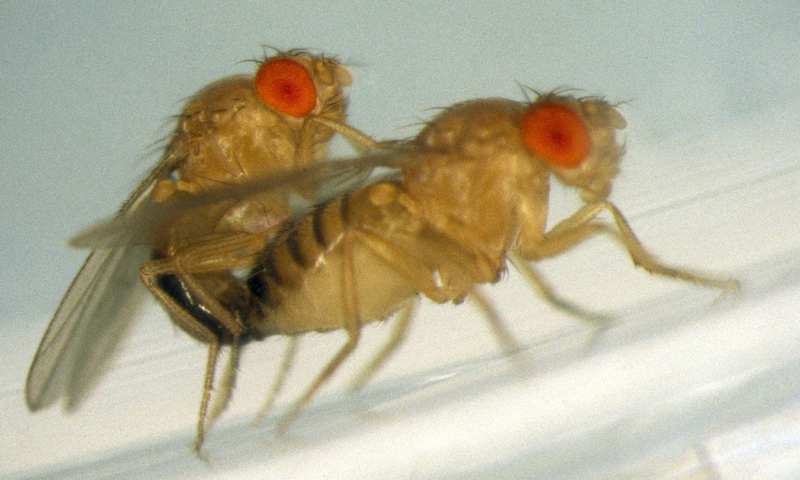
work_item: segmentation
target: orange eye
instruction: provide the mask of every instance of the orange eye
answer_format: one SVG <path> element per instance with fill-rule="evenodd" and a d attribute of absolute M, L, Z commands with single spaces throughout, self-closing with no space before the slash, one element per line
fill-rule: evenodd
<path fill-rule="evenodd" d="M 534 155 L 551 165 L 566 168 L 573 168 L 578 166 L 589 154 L 591 142 L 589 133 L 581 117 L 573 110 L 565 106 L 553 103 L 543 103 L 532 106 L 525 115 L 522 121 L 522 134 L 524 143 Z"/>
<path fill-rule="evenodd" d="M 302 117 L 308 115 L 316 106 L 317 95 L 313 79 L 305 67 L 296 61 L 286 58 L 277 58 L 265 62 L 260 66 L 255 76 L 254 88 L 257 94 L 262 101 L 272 108 L 284 114 L 296 117 Z"/>

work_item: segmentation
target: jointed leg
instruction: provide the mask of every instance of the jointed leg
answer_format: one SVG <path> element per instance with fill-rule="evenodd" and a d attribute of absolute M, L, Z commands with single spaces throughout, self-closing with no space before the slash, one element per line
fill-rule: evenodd
<path fill-rule="evenodd" d="M 521 348 L 505 328 L 498 314 L 489 300 L 473 284 L 470 274 L 479 274 L 480 268 L 475 268 L 469 273 L 466 268 L 461 268 L 466 256 L 450 249 L 441 248 L 435 251 L 442 254 L 436 257 L 453 273 L 452 278 L 460 278 L 459 283 L 454 285 L 438 285 L 434 279 L 435 275 L 431 268 L 415 256 L 404 251 L 382 237 L 363 231 L 356 231 L 356 236 L 362 245 L 385 264 L 399 273 L 422 294 L 439 303 L 454 300 L 463 296 L 462 285 L 470 285 L 467 294 L 476 301 L 488 320 L 495 334 L 508 354 Z M 364 369 L 351 386 L 353 390 L 360 389 L 392 354 L 404 339 L 413 314 L 413 308 L 417 303 L 416 299 L 412 302 L 406 303 L 399 314 L 389 341 L 368 366 Z M 449 248 L 452 245 L 438 245 Z"/>
<path fill-rule="evenodd" d="M 241 324 L 235 319 L 215 299 L 211 298 L 192 276 L 182 271 L 180 262 L 173 258 L 148 262 L 141 267 L 140 275 L 144 284 L 167 311 L 175 322 L 196 338 L 209 345 L 204 383 L 197 426 L 197 433 L 194 448 L 198 454 L 202 445 L 209 420 L 216 418 L 227 403 L 235 374 L 235 366 L 238 359 L 238 347 L 239 337 L 243 331 Z M 156 285 L 154 279 L 164 274 L 176 275 L 197 298 L 220 323 L 220 327 L 231 335 L 232 347 L 230 363 L 226 370 L 223 388 L 218 394 L 222 396 L 222 401 L 214 403 L 219 409 L 212 409 L 213 416 L 209 419 L 209 406 L 214 385 L 214 379 L 219 350 L 220 338 L 205 325 L 187 312 L 166 292 Z"/>
<path fill-rule="evenodd" d="M 498 313 L 491 302 L 483 293 L 478 286 L 473 286 L 472 290 L 468 293 L 470 298 L 475 301 L 484 314 L 491 327 L 493 332 L 503 348 L 506 354 L 511 355 L 516 352 L 521 350 L 522 346 L 514 339 L 512 334 L 507 329 L 503 323 Z"/>
<path fill-rule="evenodd" d="M 206 425 L 207 414 L 213 388 L 216 365 L 219 351 L 219 343 L 215 336 L 215 341 L 209 343 L 209 350 L 207 360 L 206 369 L 198 419 L 196 430 L 197 430 L 194 446 L 195 452 L 199 455 L 204 440 Z"/>
<path fill-rule="evenodd" d="M 602 326 L 607 325 L 611 319 L 603 315 L 582 310 L 582 309 L 559 297 L 552 289 L 539 275 L 533 267 L 515 251 L 512 250 L 507 253 L 508 258 L 517 270 L 522 273 L 531 287 L 549 303 L 561 310 L 580 319 L 594 323 Z"/>
<path fill-rule="evenodd" d="M 291 336 L 282 362 L 277 376 L 264 404 L 257 414 L 252 423 L 253 425 L 257 425 L 263 417 L 272 407 L 285 382 L 291 367 L 297 348 L 299 336 Z"/>
<path fill-rule="evenodd" d="M 418 297 L 405 303 L 398 314 L 389 340 L 381 350 L 356 378 L 351 385 L 351 390 L 359 390 L 365 385 L 396 350 L 404 340 L 406 335 L 408 326 L 418 304 Z"/>
<path fill-rule="evenodd" d="M 366 134 L 346 124 L 326 119 L 322 117 L 312 117 L 312 120 L 325 125 L 341 135 L 361 150 L 365 150 L 375 148 L 379 143 Z"/>
<path fill-rule="evenodd" d="M 662 263 L 645 249 L 636 237 L 620 211 L 611 202 L 602 202 L 600 206 L 609 209 L 620 231 L 620 239 L 630 254 L 635 264 L 651 273 L 662 275 L 690 282 L 731 291 L 739 288 L 738 282 L 732 279 L 725 279 L 708 277 L 685 270 L 667 266 Z"/>
<path fill-rule="evenodd" d="M 550 257 L 567 250 L 591 236 L 601 231 L 606 231 L 612 234 L 627 250 L 636 266 L 643 268 L 648 272 L 698 284 L 728 290 L 738 290 L 738 282 L 732 279 L 716 278 L 665 265 L 653 255 L 644 248 L 631 229 L 621 212 L 611 203 L 607 201 L 602 201 L 586 205 L 545 234 L 545 239 L 538 244 L 522 246 L 520 253 L 525 259 L 534 260 Z M 595 217 L 604 209 L 608 210 L 614 219 L 618 232 L 610 230 L 608 226 L 595 222 Z"/>
<path fill-rule="evenodd" d="M 239 340 L 236 336 L 231 343 L 229 354 L 228 361 L 216 388 L 216 393 L 208 411 L 205 428 L 206 430 L 210 429 L 214 422 L 228 406 L 235 383 L 240 352 L 239 345 Z"/>
<path fill-rule="evenodd" d="M 342 242 L 342 273 L 341 286 L 345 323 L 345 328 L 348 334 L 348 338 L 346 343 L 329 363 L 305 393 L 279 423 L 277 429 L 279 433 L 284 432 L 306 405 L 321 386 L 328 381 L 333 374 L 356 348 L 360 337 L 361 321 L 358 304 L 357 292 L 352 250 L 352 237 L 346 235 Z"/>
<path fill-rule="evenodd" d="M 173 275 L 179 279 L 189 294 L 196 298 L 196 303 L 209 312 L 220 324 L 221 329 L 234 335 L 239 335 L 245 330 L 239 320 L 233 317 L 230 312 L 221 305 L 219 301 L 209 294 L 204 286 L 197 281 L 196 277 L 184 268 L 182 262 L 176 257 L 168 257 L 163 259 L 150 261 L 144 264 L 140 271 L 140 275 L 145 285 L 168 312 L 174 320 L 192 334 L 205 341 L 203 337 L 204 332 L 197 331 L 197 327 L 203 325 L 193 317 L 171 296 L 155 283 L 155 279 L 164 275 Z"/>

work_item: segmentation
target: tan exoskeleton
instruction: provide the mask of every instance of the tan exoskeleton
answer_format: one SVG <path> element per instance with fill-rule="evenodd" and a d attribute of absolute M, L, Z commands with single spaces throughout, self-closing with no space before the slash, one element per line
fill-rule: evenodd
<path fill-rule="evenodd" d="M 372 147 L 372 139 L 345 125 L 345 100 L 341 90 L 353 82 L 349 71 L 336 60 L 296 50 L 277 54 L 260 62 L 255 76 L 237 75 L 214 82 L 198 92 L 186 103 L 162 160 L 122 206 L 114 221 L 131 223 L 144 210 L 156 211 L 164 220 L 147 228 L 118 229 L 101 241 L 93 241 L 93 250 L 71 285 L 49 325 L 30 368 L 26 385 L 26 402 L 32 411 L 40 410 L 62 397 L 68 410 L 77 406 L 95 381 L 136 314 L 132 311 L 141 302 L 138 276 L 181 328 L 210 346 L 197 430 L 196 448 L 200 448 L 208 422 L 224 408 L 231 390 L 239 345 L 245 332 L 238 314 L 249 293 L 231 270 L 254 267 L 269 237 L 290 213 L 288 197 L 272 191 L 233 201 L 222 200 L 196 209 L 180 211 L 171 206 L 187 199 L 201 198 L 230 185 L 260 180 L 282 172 L 305 169 L 324 158 L 326 142 L 337 132 L 363 147 Z M 231 344 L 231 360 L 209 419 L 208 409 L 220 344 Z"/>

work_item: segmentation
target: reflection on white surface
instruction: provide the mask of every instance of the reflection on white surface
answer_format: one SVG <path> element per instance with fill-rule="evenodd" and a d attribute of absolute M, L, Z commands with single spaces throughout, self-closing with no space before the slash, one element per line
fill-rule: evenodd
<path fill-rule="evenodd" d="M 800 10 L 790 2 L 733 5 L 611 2 L 606 9 L 566 2 L 547 8 L 521 1 L 504 12 L 429 5 L 398 8 L 396 15 L 342 4 L 338 20 L 310 18 L 307 6 L 270 4 L 270 16 L 260 2 L 233 12 L 200 8 L 173 18 L 133 6 L 133 11 L 61 12 L 35 7 L 37 29 L 9 38 L 28 22 L 0 28 L 10 61 L 4 91 L 3 127 L 5 204 L 3 304 L 15 307 L 0 333 L 0 475 L 57 478 L 606 478 L 793 478 L 800 472 L 800 323 L 800 150 L 796 19 Z M 32 416 L 22 402 L 23 377 L 49 313 L 74 271 L 58 241 L 113 208 L 132 184 L 130 161 L 149 142 L 159 118 L 178 109 L 173 102 L 216 77 L 233 73 L 231 65 L 279 38 L 281 47 L 310 46 L 370 65 L 356 70 L 351 99 L 354 125 L 382 137 L 414 134 L 404 126 L 431 115 L 422 109 L 480 96 L 518 96 L 515 80 L 543 90 L 567 84 L 632 102 L 619 107 L 628 118 L 627 153 L 612 196 L 646 246 L 670 263 L 736 275 L 745 283 L 742 293 L 717 301 L 715 292 L 637 273 L 624 253 L 603 237 L 538 266 L 559 293 L 589 310 L 613 314 L 616 321 L 601 333 L 543 304 L 514 273 L 487 291 L 526 350 L 514 362 L 504 357 L 473 307 L 424 306 L 404 347 L 361 394 L 347 394 L 343 388 L 390 332 L 382 323 L 365 329 L 363 346 L 281 439 L 273 433 L 274 422 L 344 341 L 339 333 L 303 337 L 298 364 L 276 410 L 257 427 L 250 427 L 282 355 L 281 338 L 248 346 L 231 408 L 207 438 L 208 463 L 190 453 L 206 350 L 175 329 L 152 303 L 107 379 L 79 412 L 68 417 L 56 408 Z M 552 212 L 557 219 L 573 210 L 572 193 L 555 190 Z"/>

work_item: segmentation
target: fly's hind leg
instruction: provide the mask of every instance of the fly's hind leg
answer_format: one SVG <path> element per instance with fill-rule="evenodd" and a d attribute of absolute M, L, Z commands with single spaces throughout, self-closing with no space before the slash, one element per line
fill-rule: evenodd
<path fill-rule="evenodd" d="M 217 300 L 213 299 L 195 279 L 183 269 L 179 260 L 174 257 L 168 257 L 163 259 L 147 262 L 140 268 L 140 275 L 144 284 L 167 311 L 175 322 L 192 336 L 209 345 L 204 383 L 197 426 L 197 432 L 194 448 L 198 454 L 204 440 L 206 430 L 227 404 L 233 385 L 233 379 L 238 358 L 238 347 L 239 339 L 244 330 L 242 324 L 229 313 Z M 223 376 L 223 386 L 209 416 L 209 410 L 221 340 L 221 335 L 189 312 L 172 297 L 156 280 L 165 275 L 173 275 L 183 287 L 188 295 L 194 297 L 195 303 L 208 311 L 217 322 L 217 327 L 230 337 L 231 349 L 229 363 Z"/>
<path fill-rule="evenodd" d="M 345 323 L 348 339 L 345 344 L 308 389 L 281 421 L 276 429 L 283 433 L 307 404 L 316 392 L 333 374 L 355 349 L 359 340 L 362 321 L 357 294 L 356 275 L 353 253 L 354 248 L 363 248 L 370 252 L 377 259 L 400 274 L 418 291 L 439 303 L 452 300 L 452 294 L 436 284 L 432 270 L 415 256 L 407 253 L 381 236 L 367 230 L 352 229 L 346 232 L 342 240 L 342 265 L 341 286 Z M 356 386 L 365 383 L 396 350 L 402 341 L 413 314 L 411 306 L 407 302 L 389 341 L 369 366 L 358 378 Z"/>
<path fill-rule="evenodd" d="M 389 340 L 373 359 L 361 372 L 355 379 L 350 386 L 351 391 L 356 391 L 362 389 L 379 369 L 391 356 L 405 339 L 408 327 L 418 305 L 419 299 L 415 298 L 404 303 L 395 320 L 395 324 L 390 336 Z"/>
<path fill-rule="evenodd" d="M 348 336 L 347 341 L 319 375 L 303 395 L 277 425 L 277 432 L 283 433 L 309 402 L 318 389 L 328 380 L 357 347 L 361 331 L 361 321 L 358 304 L 354 259 L 352 253 L 354 239 L 345 232 L 342 242 L 342 256 L 341 287 L 343 310 L 345 322 L 344 326 Z"/>
<path fill-rule="evenodd" d="M 475 284 L 474 276 L 485 275 L 487 270 L 474 265 L 473 259 L 451 242 L 437 240 L 430 233 L 427 238 L 425 248 L 430 257 L 436 258 L 440 266 L 448 271 L 448 280 L 441 284 L 437 270 L 428 265 L 417 255 L 381 236 L 367 231 L 356 232 L 361 244 L 383 263 L 394 270 L 407 280 L 416 290 L 437 303 L 452 301 L 458 301 L 469 295 L 483 312 L 496 336 L 507 353 L 518 351 L 520 347 L 505 327 L 490 301 L 485 297 Z M 353 390 L 363 387 L 398 348 L 404 339 L 418 300 L 408 302 L 402 307 L 389 340 L 372 361 L 359 375 L 351 386 Z M 469 271 L 466 267 L 473 267 Z"/>
<path fill-rule="evenodd" d="M 299 336 L 291 336 L 282 362 L 278 372 L 278 375 L 274 381 L 266 400 L 261 408 L 257 413 L 252 423 L 253 426 L 258 425 L 263 417 L 271 410 L 284 384 L 292 365 L 296 353 Z"/>
<path fill-rule="evenodd" d="M 446 292 L 434 279 L 434 272 L 420 260 L 379 235 L 366 231 L 356 231 L 352 233 L 358 238 L 359 244 L 365 248 L 383 263 L 397 272 L 409 282 L 418 291 L 437 303 L 442 303 L 452 300 L 452 293 Z M 418 299 L 408 300 L 402 307 L 388 341 L 380 351 L 362 371 L 351 385 L 350 390 L 357 390 L 363 387 L 397 350 L 405 338 L 409 326 L 414 314 Z M 442 256 L 446 257 L 448 253 L 444 252 Z"/>

